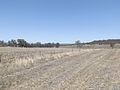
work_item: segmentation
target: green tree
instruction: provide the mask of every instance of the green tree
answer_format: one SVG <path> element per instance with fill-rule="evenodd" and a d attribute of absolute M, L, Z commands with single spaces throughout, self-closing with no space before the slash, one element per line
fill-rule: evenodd
<path fill-rule="evenodd" d="M 8 41 L 8 46 L 17 47 L 17 41 L 12 39 L 11 41 Z"/>
<path fill-rule="evenodd" d="M 18 45 L 20 47 L 27 47 L 28 43 L 23 39 L 17 39 Z"/>

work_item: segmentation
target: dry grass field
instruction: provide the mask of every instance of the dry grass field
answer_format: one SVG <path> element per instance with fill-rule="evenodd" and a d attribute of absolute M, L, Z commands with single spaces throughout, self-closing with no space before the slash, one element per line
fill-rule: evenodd
<path fill-rule="evenodd" d="M 79 49 L 61 48 L 11 48 L 7 47 L 9 48 L 0 48 L 0 90 L 120 90 L 120 50 L 118 49 L 85 49 L 77 50 Z"/>

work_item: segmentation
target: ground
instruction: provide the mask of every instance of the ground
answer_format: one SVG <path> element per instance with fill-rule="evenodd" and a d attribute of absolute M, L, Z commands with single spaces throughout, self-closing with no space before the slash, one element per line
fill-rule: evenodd
<path fill-rule="evenodd" d="M 44 62 L 41 62 L 34 64 L 34 60 L 29 68 L 27 67 L 19 69 L 12 69 L 8 68 L 4 70 L 5 65 L 1 65 L 2 70 L 0 69 L 1 70 L 0 75 L 0 90 L 120 90 L 120 50 L 118 49 L 81 49 L 80 51 L 74 50 L 70 52 L 68 49 L 69 53 L 70 54 L 65 54 L 62 56 L 58 58 L 51 58 L 48 60 Z M 60 52 L 57 53 L 60 54 Z M 3 64 L 5 63 L 0 63 Z M 11 70 L 6 70 L 9 69 Z M 4 72 L 1 71 L 3 70 Z"/>

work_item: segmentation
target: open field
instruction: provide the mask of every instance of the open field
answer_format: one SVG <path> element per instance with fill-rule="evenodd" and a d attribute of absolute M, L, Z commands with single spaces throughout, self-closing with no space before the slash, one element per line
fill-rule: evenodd
<path fill-rule="evenodd" d="M 0 67 L 0 90 L 120 90 L 120 50 L 118 49 L 82 49 L 80 50 L 67 48 L 69 49 L 63 48 L 45 48 L 47 49 L 41 48 L 42 49 L 34 48 L 30 48 L 32 49 L 26 48 L 0 48 L 0 60 L 1 58 Z"/>

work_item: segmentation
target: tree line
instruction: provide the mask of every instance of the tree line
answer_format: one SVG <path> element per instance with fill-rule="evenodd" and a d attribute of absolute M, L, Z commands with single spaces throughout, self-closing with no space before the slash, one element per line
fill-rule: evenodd
<path fill-rule="evenodd" d="M 100 44 L 98 45 L 107 44 L 120 44 L 120 39 L 110 39 L 106 40 L 96 40 L 85 44 Z"/>
<path fill-rule="evenodd" d="M 0 41 L 0 46 L 3 47 L 8 47 L 6 46 L 15 47 L 47 47 L 45 48 L 49 47 L 51 48 L 54 47 L 59 48 L 60 44 L 58 43 L 48 43 L 42 44 L 41 42 L 31 43 L 30 43 L 23 39 L 19 39 L 15 40 L 13 39 L 7 42 L 3 41 L 4 40 Z"/>
<path fill-rule="evenodd" d="M 95 40 L 91 42 L 84 43 L 80 43 L 80 40 L 77 40 L 75 43 L 76 46 L 77 44 L 77 47 L 82 47 L 84 45 L 92 45 L 96 44 L 101 45 L 111 45 L 109 46 L 113 49 L 115 45 L 116 44 L 120 44 L 120 39 L 109 39 L 107 40 Z"/>

